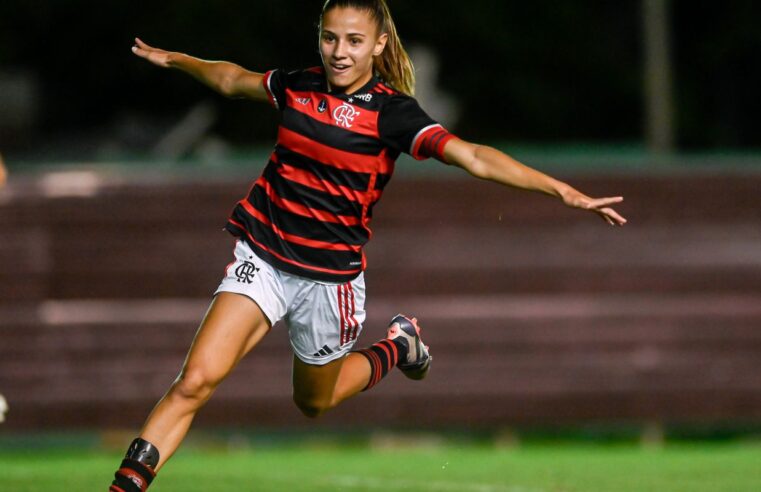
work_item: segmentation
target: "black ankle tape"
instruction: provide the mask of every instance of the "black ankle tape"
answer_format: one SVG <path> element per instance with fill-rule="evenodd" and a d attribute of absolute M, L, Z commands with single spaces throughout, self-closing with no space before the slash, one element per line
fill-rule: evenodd
<path fill-rule="evenodd" d="M 136 438 L 130 446 L 125 456 L 125 459 L 136 461 L 151 468 L 152 470 L 155 469 L 159 462 L 160 456 L 158 449 L 153 445 L 147 441 L 141 438 Z"/>

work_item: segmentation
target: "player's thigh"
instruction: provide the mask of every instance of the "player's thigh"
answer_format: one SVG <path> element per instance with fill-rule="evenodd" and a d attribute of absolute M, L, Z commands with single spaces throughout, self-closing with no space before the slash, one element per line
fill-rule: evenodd
<path fill-rule="evenodd" d="M 294 356 L 293 359 L 293 383 L 294 399 L 297 401 L 329 404 L 332 398 L 345 358 L 343 357 L 323 365 L 316 365 L 307 363 Z"/>
<path fill-rule="evenodd" d="M 204 382 L 213 384 L 221 381 L 250 350 L 267 334 L 271 327 L 267 318 L 255 302 L 244 295 L 221 291 L 213 300 L 202 322 L 189 351 L 183 369 L 183 376 L 192 371 L 194 378 L 202 378 Z"/>

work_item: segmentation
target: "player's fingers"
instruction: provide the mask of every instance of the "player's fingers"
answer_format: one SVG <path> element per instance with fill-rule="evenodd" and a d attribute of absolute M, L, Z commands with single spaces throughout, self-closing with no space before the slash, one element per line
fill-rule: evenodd
<path fill-rule="evenodd" d="M 600 213 L 604 214 L 605 217 L 612 220 L 614 223 L 614 225 L 623 225 L 627 223 L 627 220 L 613 209 L 611 208 L 605 208 L 601 210 L 600 209 Z"/>
<path fill-rule="evenodd" d="M 136 37 L 135 40 L 136 45 L 141 48 L 144 49 L 151 49 L 151 46 L 150 46 L 145 43 L 140 39 Z"/>
<path fill-rule="evenodd" d="M 150 57 L 151 54 L 152 53 L 148 51 L 143 49 L 136 46 L 135 45 L 132 49 L 133 53 L 140 57 L 141 57 L 147 60 L 152 61 Z"/>
<path fill-rule="evenodd" d="M 606 207 L 610 205 L 622 202 L 624 199 L 620 196 L 616 197 L 608 197 L 604 198 L 594 199 L 589 203 L 592 208 L 598 208 Z"/>

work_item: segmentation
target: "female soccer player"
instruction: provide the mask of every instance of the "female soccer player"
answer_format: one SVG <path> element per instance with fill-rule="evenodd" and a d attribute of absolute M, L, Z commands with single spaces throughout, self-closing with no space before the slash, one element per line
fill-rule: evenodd
<path fill-rule="evenodd" d="M 183 70 L 225 96 L 269 101 L 282 115 L 276 147 L 263 174 L 234 209 L 225 228 L 237 238 L 234 261 L 228 267 L 177 379 L 149 416 L 138 438 L 132 443 L 110 489 L 115 492 L 144 491 L 187 433 L 195 414 L 234 367 L 280 319 L 286 323 L 293 352 L 293 387 L 295 404 L 306 416 L 316 417 L 346 399 L 377 384 L 392 368 L 399 367 L 410 379 L 423 379 L 432 361 L 415 320 L 399 315 L 392 319 L 385 339 L 359 351 L 351 351 L 364 322 L 364 246 L 370 238 L 370 216 L 393 172 L 394 162 L 402 151 L 418 159 L 432 158 L 460 167 L 476 177 L 519 188 L 542 192 L 562 199 L 566 205 L 594 212 L 612 225 L 622 225 L 627 221 L 611 208 L 621 197 L 592 199 L 568 185 L 525 166 L 497 150 L 458 139 L 430 118 L 413 99 L 414 71 L 398 37 L 385 0 L 328 0 L 323 7 L 319 27 L 319 46 L 323 66 L 291 72 L 275 70 L 264 73 L 251 72 L 232 63 L 205 61 L 183 54 L 154 48 L 137 39 L 132 52 L 158 66 Z"/>

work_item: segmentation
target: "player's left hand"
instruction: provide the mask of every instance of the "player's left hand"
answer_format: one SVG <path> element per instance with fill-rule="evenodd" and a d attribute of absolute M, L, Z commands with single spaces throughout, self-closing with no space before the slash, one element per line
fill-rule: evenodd
<path fill-rule="evenodd" d="M 591 198 L 575 190 L 570 190 L 562 196 L 565 204 L 571 207 L 595 212 L 609 224 L 613 226 L 623 226 L 628 221 L 609 206 L 624 201 L 623 197 Z"/>

